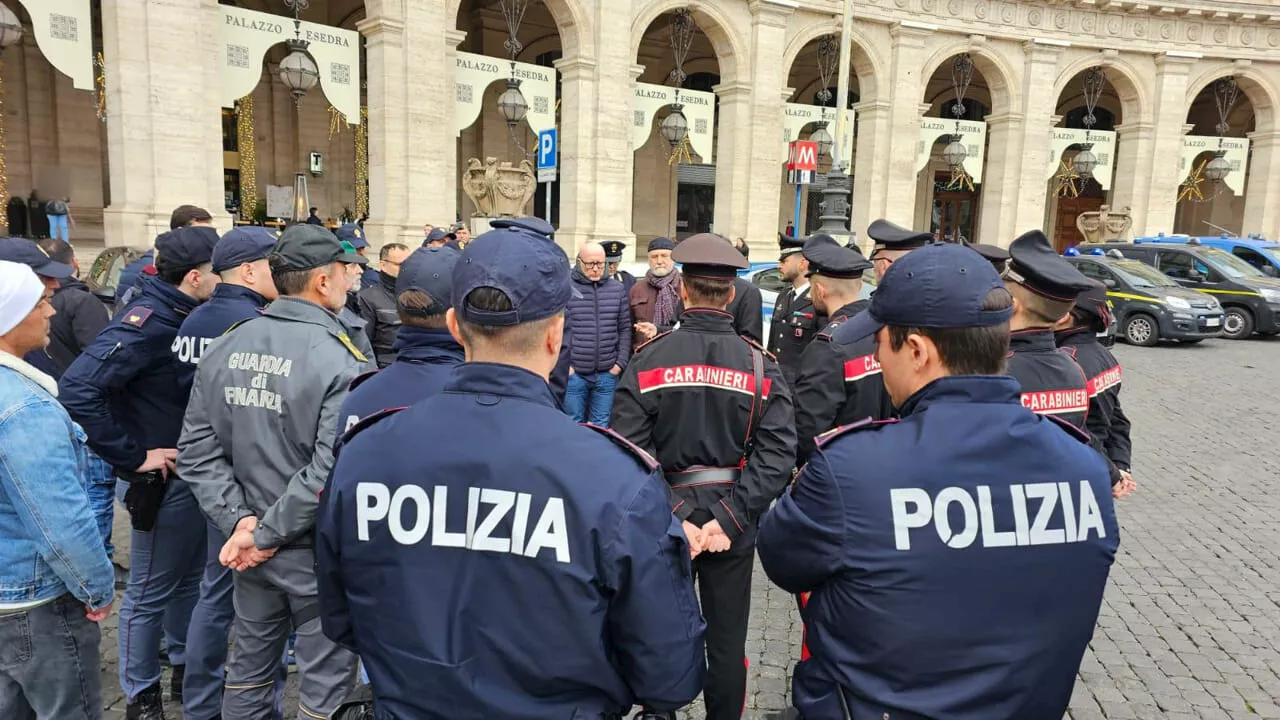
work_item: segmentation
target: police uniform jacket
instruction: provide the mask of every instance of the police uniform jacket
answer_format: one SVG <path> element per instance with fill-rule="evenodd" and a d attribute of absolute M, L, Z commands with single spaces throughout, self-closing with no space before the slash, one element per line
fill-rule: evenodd
<path fill-rule="evenodd" d="M 675 711 L 701 692 L 704 667 L 703 624 L 694 595 L 688 546 L 662 492 L 656 464 L 610 432 L 577 425 L 558 409 L 544 379 L 518 367 L 470 362 L 455 369 L 442 392 L 400 412 L 366 419 L 344 438 L 332 478 L 325 489 L 317 529 L 319 605 L 325 635 L 361 654 L 381 715 L 400 718 L 618 718 L 636 704 Z"/>
<path fill-rule="evenodd" d="M 190 406 L 183 423 L 177 463 L 179 474 L 188 482 L 206 516 L 228 537 L 238 521 L 249 514 L 260 518 L 253 537 L 258 548 L 278 548 L 309 532 L 314 525 L 317 497 L 333 464 L 333 444 L 341 405 L 352 379 L 369 368 L 372 360 L 357 350 L 337 316 L 316 304 L 286 296 L 271 303 L 258 319 L 238 326 L 207 349 L 198 366 Z"/>
<path fill-rule="evenodd" d="M 179 381 L 180 368 L 171 348 L 182 321 L 198 306 L 198 301 L 153 276 L 145 275 L 139 280 L 140 291 L 135 299 L 119 313 L 70 366 L 59 382 L 59 398 L 73 419 L 84 428 L 93 451 L 115 468 L 132 472 L 145 461 L 148 449 L 176 447 L 189 393 Z"/>
<path fill-rule="evenodd" d="M 56 313 L 50 320 L 49 345 L 42 350 L 35 351 L 29 355 L 44 356 L 35 358 L 33 364 L 57 379 L 110 322 L 110 312 L 102 300 L 90 292 L 86 283 L 74 278 L 60 280 L 60 285 L 54 292 L 51 302 Z M 27 357 L 28 362 L 32 362 L 34 358 Z"/>
<path fill-rule="evenodd" d="M 1033 328 L 1011 332 L 1010 352 L 1007 362 L 1007 374 L 1017 380 L 1021 388 L 1021 400 L 1024 406 L 1039 414 L 1054 415 L 1085 431 L 1089 405 L 1086 379 L 1083 371 L 1071 355 L 1057 348 L 1052 328 Z"/>
<path fill-rule="evenodd" d="M 464 361 L 464 351 L 448 331 L 401 326 L 394 349 L 397 353 L 397 360 L 386 368 L 357 376 L 352 382 L 341 407 L 338 436 L 352 428 L 361 419 L 384 409 L 408 407 L 441 391 L 454 368 Z"/>
<path fill-rule="evenodd" d="M 624 288 L 624 297 L 627 297 L 636 283 L 636 278 L 630 273 L 624 270 L 620 270 L 613 276 L 623 284 Z"/>
<path fill-rule="evenodd" d="M 378 367 L 383 368 L 395 361 L 396 355 L 393 347 L 396 343 L 398 332 L 401 326 L 395 289 L 396 278 L 379 274 L 379 283 L 360 290 L 357 296 L 358 314 L 365 323 L 364 332 L 370 342 L 377 361 Z"/>
<path fill-rule="evenodd" d="M 746 336 L 758 343 L 764 343 L 763 326 L 763 302 L 760 289 L 748 280 L 735 276 L 733 283 L 735 294 L 725 310 L 733 317 L 733 327 L 738 334 Z M 683 312 L 683 307 L 678 307 L 677 312 Z"/>
<path fill-rule="evenodd" d="M 362 354 L 369 358 L 371 363 L 376 363 L 375 354 L 368 333 L 366 321 L 359 314 L 358 312 L 345 305 L 338 314 L 339 320 L 343 325 L 351 341 Z"/>
<path fill-rule="evenodd" d="M 850 426 L 825 437 L 791 488 L 762 521 L 757 542 L 761 564 L 772 581 L 789 592 L 811 592 L 803 613 L 811 657 L 797 665 L 792 684 L 794 704 L 805 718 L 891 718 L 895 720 L 1057 719 L 1065 713 L 1082 656 L 1092 635 L 1119 537 L 1106 465 L 1078 433 L 1052 418 L 1039 417 L 1020 406 L 1017 382 L 1007 377 L 955 376 L 933 381 L 902 404 L 900 420 Z"/>
<path fill-rule="evenodd" d="M 239 323 L 258 317 L 269 301 L 259 293 L 249 288 L 221 282 L 216 286 L 210 299 L 192 312 L 183 322 L 174 341 L 173 352 L 178 364 L 178 376 L 180 384 L 189 393 L 195 377 L 196 369 L 202 355 L 211 343 Z"/>
<path fill-rule="evenodd" d="M 806 287 L 797 295 L 792 287 L 780 292 L 776 301 L 770 327 L 769 351 L 775 356 L 789 387 L 794 391 L 796 374 L 799 368 L 802 354 L 814 337 L 827 323 L 827 318 L 815 311 L 810 294 L 810 288 Z"/>
<path fill-rule="evenodd" d="M 860 300 L 842 307 L 834 313 L 830 322 L 803 351 L 793 389 L 795 401 L 795 422 L 798 439 L 797 450 L 797 466 L 803 465 L 814 451 L 816 438 L 831 429 L 866 419 L 883 420 L 893 416 L 892 403 L 884 387 L 880 366 L 875 357 L 876 345 L 874 335 L 850 344 L 835 343 L 831 338 L 837 326 L 867 308 L 868 301 Z"/>
<path fill-rule="evenodd" d="M 1105 455 L 1118 470 L 1128 471 L 1131 467 L 1130 422 L 1122 409 L 1119 397 L 1122 379 L 1122 369 L 1115 357 L 1098 339 L 1091 328 L 1076 328 L 1056 334 L 1059 346 L 1073 357 L 1088 377 L 1089 411 L 1086 421 L 1088 430 Z"/>
<path fill-rule="evenodd" d="M 752 531 L 759 516 L 782 491 L 794 468 L 796 439 L 791 398 L 775 361 L 754 342 L 734 332 L 733 319 L 727 312 L 696 307 L 681 314 L 679 329 L 648 342 L 633 358 L 615 391 L 610 427 L 657 458 L 668 481 L 672 512 L 678 517 L 700 525 L 715 518 L 730 538 Z M 758 352 L 761 362 L 760 408 L 756 405 L 755 356 Z M 748 449 L 749 427 L 755 430 Z"/>
<path fill-rule="evenodd" d="M 361 290 L 378 285 L 381 281 L 379 271 L 371 267 L 365 266 L 362 271 L 360 288 Z"/>

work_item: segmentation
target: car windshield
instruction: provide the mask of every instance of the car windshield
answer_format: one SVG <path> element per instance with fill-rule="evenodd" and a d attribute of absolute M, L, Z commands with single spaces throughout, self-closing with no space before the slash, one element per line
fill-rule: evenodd
<path fill-rule="evenodd" d="M 1139 288 L 1178 287 L 1177 283 L 1153 268 L 1137 260 L 1117 260 L 1110 264 L 1113 270 L 1133 286 Z"/>
<path fill-rule="evenodd" d="M 1264 274 L 1243 260 L 1219 248 L 1204 247 L 1199 250 L 1205 259 L 1213 263 L 1215 267 L 1229 277 L 1234 279 L 1264 277 Z"/>

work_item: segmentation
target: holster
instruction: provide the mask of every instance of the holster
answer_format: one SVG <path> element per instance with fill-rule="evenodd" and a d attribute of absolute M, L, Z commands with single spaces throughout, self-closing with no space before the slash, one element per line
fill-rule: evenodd
<path fill-rule="evenodd" d="M 129 484 L 124 497 L 124 504 L 130 515 L 132 528 L 139 531 L 149 532 L 154 529 L 160 508 L 168 487 L 168 480 L 158 471 L 142 473 L 116 470 L 117 477 Z"/>

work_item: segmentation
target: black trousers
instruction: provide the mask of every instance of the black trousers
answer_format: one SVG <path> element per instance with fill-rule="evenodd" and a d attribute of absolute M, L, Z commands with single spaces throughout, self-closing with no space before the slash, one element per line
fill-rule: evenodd
<path fill-rule="evenodd" d="M 750 609 L 751 580 L 754 561 L 754 527 L 748 533 L 736 539 L 729 550 L 719 553 L 703 552 L 694 559 L 694 571 L 700 594 L 702 611 L 706 622 L 705 642 L 708 662 L 703 694 L 707 720 L 738 720 L 743 713 L 747 681 L 745 650 Z"/>

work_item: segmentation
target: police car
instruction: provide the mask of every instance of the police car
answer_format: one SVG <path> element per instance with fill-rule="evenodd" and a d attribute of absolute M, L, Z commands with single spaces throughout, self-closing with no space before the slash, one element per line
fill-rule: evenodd
<path fill-rule="evenodd" d="M 1081 245 L 1078 250 L 1084 254 L 1096 247 L 1119 250 L 1126 258 L 1140 261 L 1155 268 L 1186 288 L 1213 295 L 1224 308 L 1223 336 L 1230 339 L 1247 339 L 1255 332 L 1264 335 L 1280 334 L 1280 280 L 1270 277 L 1239 257 L 1220 248 L 1202 245 L 1197 238 L 1184 238 L 1180 243 L 1172 236 L 1151 238 L 1138 238 L 1132 243 L 1106 243 L 1102 245 Z"/>
<path fill-rule="evenodd" d="M 1201 245 L 1221 249 L 1245 261 L 1269 277 L 1280 277 L 1280 243 L 1257 237 L 1241 238 L 1224 235 L 1215 237 L 1198 237 L 1194 239 Z M 1138 238 L 1138 242 L 1187 244 L 1192 238 L 1185 235 L 1159 235 L 1147 238 Z"/>
<path fill-rule="evenodd" d="M 1096 248 L 1092 253 L 1067 257 L 1083 275 L 1105 284 L 1109 303 L 1112 307 L 1118 336 L 1133 345 L 1152 346 L 1162 339 L 1194 343 L 1220 335 L 1223 324 L 1224 312 L 1218 301 L 1210 295 L 1183 288 L 1170 278 L 1138 260 L 1125 258 L 1121 252 L 1114 249 L 1105 253 Z"/>

